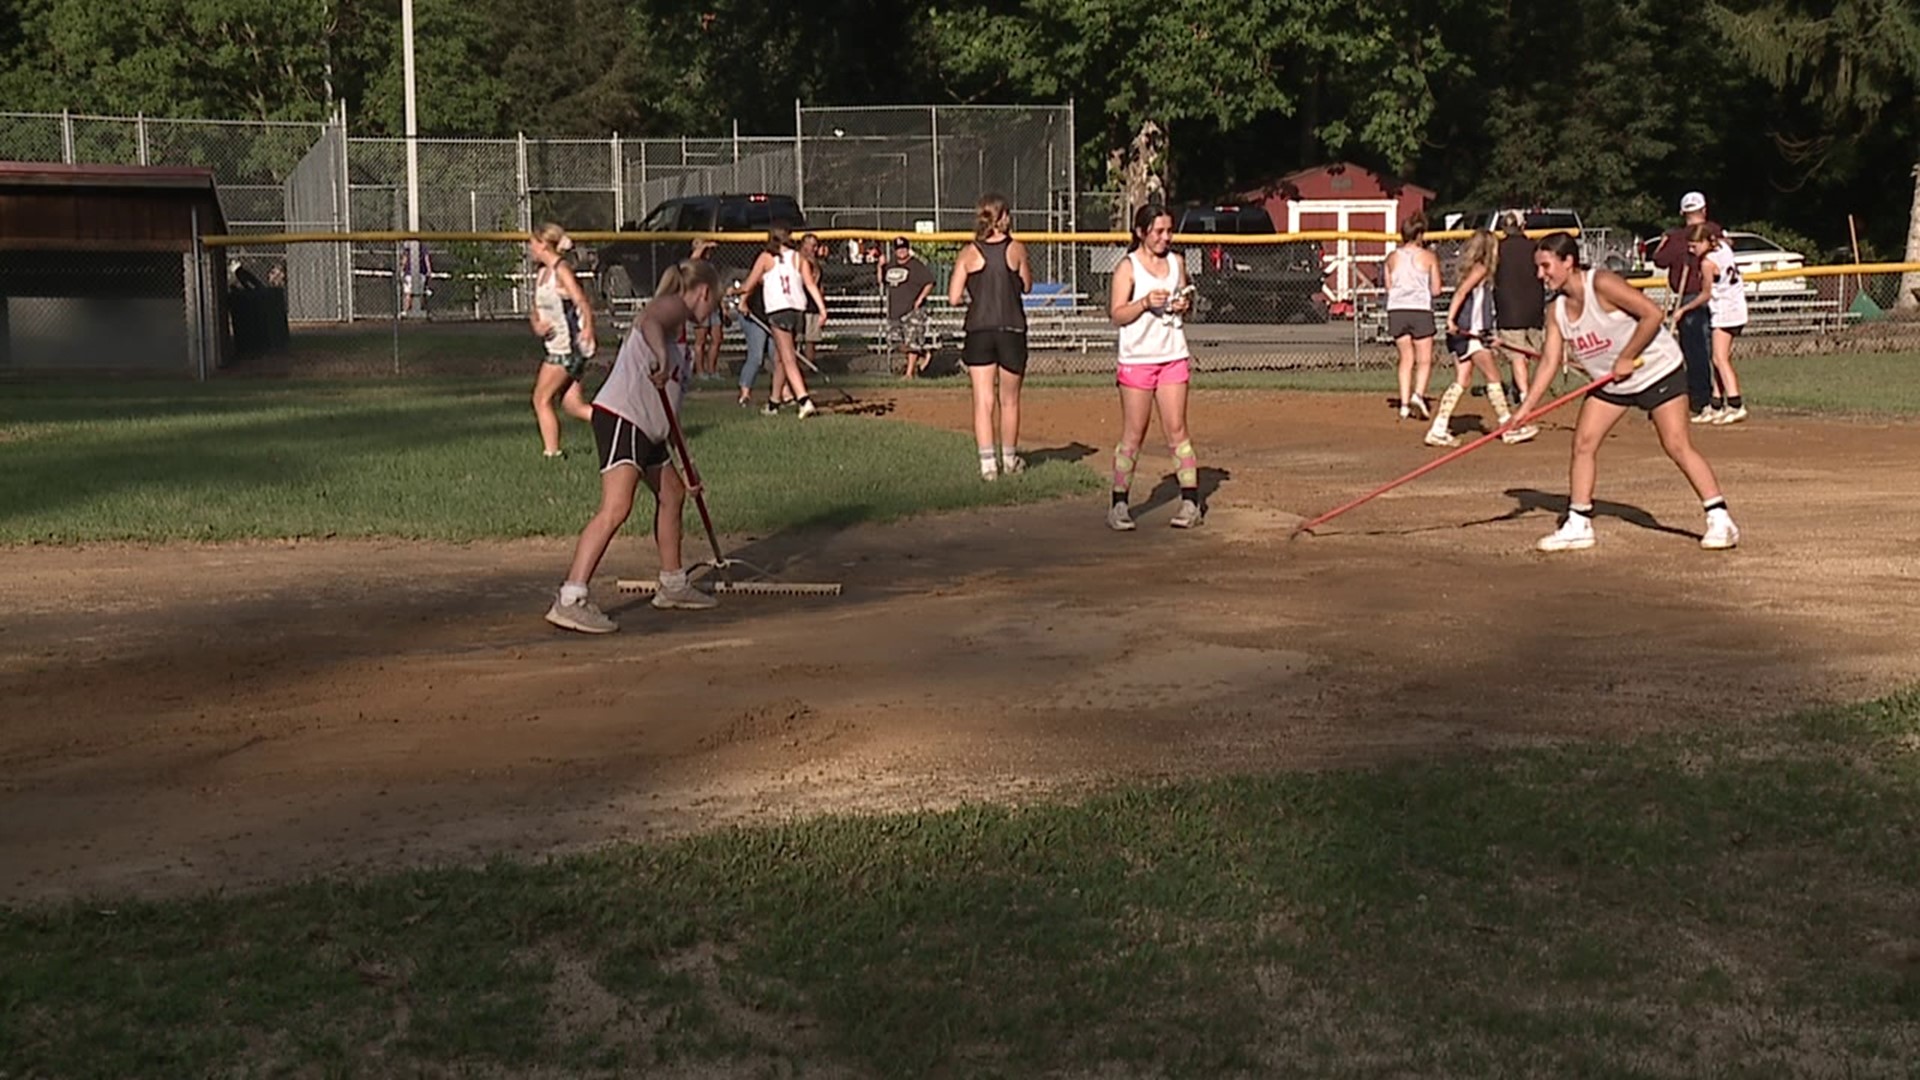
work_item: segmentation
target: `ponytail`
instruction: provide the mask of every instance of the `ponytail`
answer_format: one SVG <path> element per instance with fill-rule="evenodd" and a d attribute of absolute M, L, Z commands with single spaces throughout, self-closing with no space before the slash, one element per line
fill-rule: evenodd
<path fill-rule="evenodd" d="M 995 230 L 1010 224 L 1010 211 L 1007 199 L 1002 195 L 991 193 L 982 196 L 977 204 L 975 227 L 974 229 L 976 241 L 984 242 L 989 234 Z"/>
<path fill-rule="evenodd" d="M 785 221 L 775 221 L 770 224 L 768 231 L 768 239 L 765 246 L 766 253 L 777 256 L 793 246 L 791 227 Z"/>

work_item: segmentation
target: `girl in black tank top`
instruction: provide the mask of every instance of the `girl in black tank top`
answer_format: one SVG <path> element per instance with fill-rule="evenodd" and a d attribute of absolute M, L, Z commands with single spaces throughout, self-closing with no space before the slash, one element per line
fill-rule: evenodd
<path fill-rule="evenodd" d="M 982 480 L 994 480 L 1002 473 L 1019 473 L 1025 465 L 1017 453 L 1020 387 L 1028 364 L 1023 294 L 1031 285 L 1031 269 L 1024 245 L 1009 236 L 1011 217 L 1005 197 L 990 194 L 979 200 L 974 241 L 958 257 L 950 283 L 949 302 L 966 305 L 962 359 L 972 384 L 974 423 Z M 995 441 L 995 408 L 998 404 L 998 456 Z"/>

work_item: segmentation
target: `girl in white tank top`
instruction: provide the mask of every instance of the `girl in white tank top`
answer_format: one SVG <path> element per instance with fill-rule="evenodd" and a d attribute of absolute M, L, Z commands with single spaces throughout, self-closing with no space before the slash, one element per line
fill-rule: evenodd
<path fill-rule="evenodd" d="M 1611 382 L 1588 393 L 1576 420 L 1570 474 L 1569 515 L 1559 529 L 1536 543 L 1538 551 L 1561 552 L 1591 548 L 1596 542 L 1592 519 L 1598 448 L 1630 408 L 1648 411 L 1662 446 L 1701 499 L 1707 520 L 1700 547 L 1711 550 L 1731 549 L 1740 539 L 1711 466 L 1691 444 L 1683 358 L 1679 347 L 1666 329 L 1662 310 L 1618 275 L 1579 266 L 1577 241 L 1570 234 L 1558 233 L 1542 238 L 1534 255 L 1541 282 L 1558 296 L 1547 330 L 1541 371 L 1532 384 L 1518 415 L 1522 421 L 1538 406 L 1569 351 L 1594 381 L 1618 375 Z"/>
<path fill-rule="evenodd" d="M 1702 276 L 1711 286 L 1688 309 L 1704 302 L 1709 305 L 1712 343 L 1711 356 L 1716 392 L 1708 405 L 1693 422 L 1726 425 L 1744 421 L 1748 416 L 1732 361 L 1733 345 L 1748 319 L 1745 285 L 1726 237 L 1703 224 L 1689 231 L 1689 248 L 1699 258 Z"/>
<path fill-rule="evenodd" d="M 568 415 L 584 421 L 591 415 L 579 383 L 587 361 L 596 351 L 592 308 L 564 257 L 573 245 L 562 226 L 549 222 L 528 237 L 528 253 L 537 266 L 528 326 L 543 342 L 544 360 L 536 377 L 532 403 L 546 458 L 553 459 L 563 457 L 558 406 Z"/>
<path fill-rule="evenodd" d="M 1107 525 L 1118 532 L 1136 529 L 1128 505 L 1132 478 L 1148 426 L 1156 409 L 1173 458 L 1181 498 L 1170 526 L 1189 529 L 1205 523 L 1198 487 L 1197 457 L 1187 430 L 1187 406 L 1191 364 L 1181 319 L 1190 306 L 1191 288 L 1187 285 L 1184 261 L 1170 249 L 1174 218 L 1166 208 L 1150 205 L 1139 208 L 1133 219 L 1133 245 L 1114 273 L 1109 294 L 1109 317 L 1118 328 L 1118 360 L 1116 374 L 1122 407 L 1120 439 L 1115 451 L 1113 477 Z"/>
<path fill-rule="evenodd" d="M 1403 420 L 1415 415 L 1426 421 L 1432 415 L 1423 397 L 1431 377 L 1435 333 L 1433 299 L 1441 284 L 1437 259 L 1423 244 L 1427 222 L 1423 214 L 1416 213 L 1400 226 L 1401 246 L 1387 256 L 1383 264 L 1388 335 L 1394 342 L 1398 356 L 1399 415 Z"/>

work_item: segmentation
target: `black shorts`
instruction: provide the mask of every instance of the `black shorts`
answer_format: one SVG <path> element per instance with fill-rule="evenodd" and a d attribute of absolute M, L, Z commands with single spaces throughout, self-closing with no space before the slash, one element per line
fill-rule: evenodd
<path fill-rule="evenodd" d="M 970 330 L 965 332 L 962 353 L 962 362 L 969 367 L 997 366 L 1011 374 L 1025 376 L 1028 359 L 1027 335 L 1024 331 L 1002 330 Z"/>
<path fill-rule="evenodd" d="M 666 444 L 653 442 L 630 421 L 604 408 L 596 407 L 592 411 L 591 425 L 594 433 L 600 469 L 603 473 L 623 465 L 631 465 L 642 470 L 657 468 L 667 464 L 669 456 Z"/>
<path fill-rule="evenodd" d="M 1392 339 L 1408 336 L 1416 340 L 1430 339 L 1436 335 L 1436 324 L 1433 312 L 1429 310 L 1405 309 L 1395 310 L 1391 309 L 1386 312 L 1388 337 Z"/>
<path fill-rule="evenodd" d="M 1621 394 L 1602 389 L 1592 391 L 1591 396 L 1607 403 L 1626 408 L 1637 408 L 1650 413 L 1662 404 L 1687 394 L 1685 365 L 1679 365 L 1671 372 L 1646 388 L 1631 394 Z"/>
<path fill-rule="evenodd" d="M 1746 324 L 1731 326 L 1717 326 L 1712 328 L 1713 331 L 1726 334 L 1732 337 L 1737 337 L 1741 335 Z"/>
<path fill-rule="evenodd" d="M 806 317 L 804 313 L 798 310 L 783 310 L 769 313 L 766 322 L 772 329 L 783 331 L 796 337 L 804 332 Z"/>

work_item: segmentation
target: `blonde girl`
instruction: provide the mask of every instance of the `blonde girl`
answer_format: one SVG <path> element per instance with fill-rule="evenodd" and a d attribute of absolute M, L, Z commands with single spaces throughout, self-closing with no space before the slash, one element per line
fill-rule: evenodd
<path fill-rule="evenodd" d="M 661 399 L 661 388 L 677 412 L 692 373 L 689 359 L 680 339 L 685 324 L 705 320 L 716 310 L 721 291 L 717 271 L 710 261 L 688 259 L 669 269 L 623 343 L 610 375 L 593 401 L 591 418 L 601 475 L 600 505 L 580 535 L 566 579 L 545 619 L 556 626 L 585 633 L 605 634 L 619 627 L 589 600 L 589 583 L 615 534 L 629 517 L 639 484 L 643 479 L 655 497 L 654 533 L 660 563 L 659 586 L 651 602 L 655 608 L 696 610 L 714 607 L 716 600 L 691 586 L 682 559 L 682 514 L 688 489 L 669 461 L 670 422 Z"/>
<path fill-rule="evenodd" d="M 1472 370 L 1479 369 L 1485 380 L 1487 395 L 1501 427 L 1507 427 L 1512 413 L 1489 342 L 1494 338 L 1494 281 L 1499 261 L 1499 239 L 1488 230 L 1475 231 L 1464 246 L 1458 269 L 1461 277 L 1449 304 L 1446 321 L 1447 345 L 1455 360 L 1455 381 L 1445 391 L 1424 442 L 1431 447 L 1459 446 L 1459 438 L 1450 432 L 1450 419 L 1455 407 L 1471 386 Z M 1510 443 L 1524 442 L 1537 436 L 1537 428 L 1525 427 L 1507 431 L 1503 438 Z"/>
<path fill-rule="evenodd" d="M 566 259 L 574 244 L 561 225 L 546 222 L 528 238 L 528 253 L 536 265 L 532 304 L 529 314 L 530 329 L 544 344 L 544 359 L 536 378 L 532 401 L 545 457 L 552 459 L 563 457 L 560 420 L 554 408 L 557 400 L 568 415 L 585 422 L 592 417 L 579 381 L 596 348 L 592 307 Z"/>

